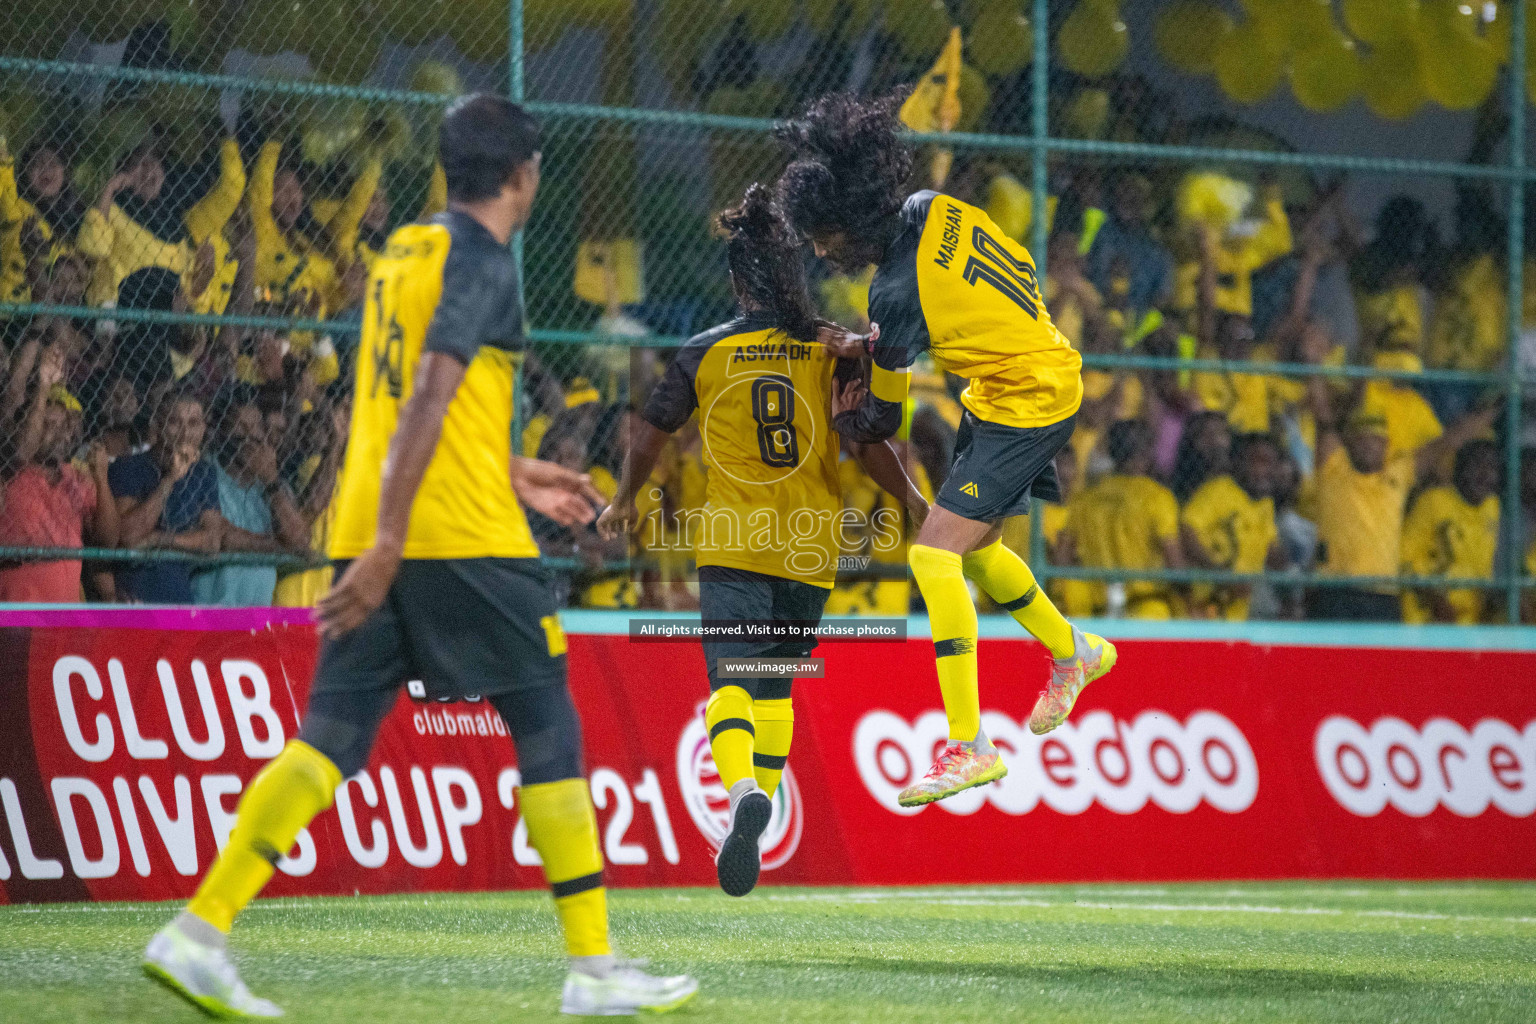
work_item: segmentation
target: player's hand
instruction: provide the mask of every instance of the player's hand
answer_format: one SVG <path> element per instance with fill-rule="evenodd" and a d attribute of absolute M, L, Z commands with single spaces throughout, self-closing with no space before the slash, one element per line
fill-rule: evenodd
<path fill-rule="evenodd" d="M 817 342 L 821 344 L 835 357 L 858 359 L 868 354 L 868 344 L 877 335 L 877 331 L 868 336 L 854 333 L 832 322 L 818 320 Z"/>
<path fill-rule="evenodd" d="M 554 463 L 536 459 L 520 458 L 514 463 L 512 481 L 514 490 L 522 503 L 559 524 L 568 527 L 591 523 L 607 500 L 593 484 L 589 475 L 571 470 Z"/>
<path fill-rule="evenodd" d="M 831 383 L 831 413 L 834 420 L 843 413 L 857 410 L 863 402 L 867 390 L 862 380 L 857 379 L 842 383 L 834 377 Z"/>
<path fill-rule="evenodd" d="M 616 502 L 604 509 L 597 519 L 595 526 L 597 532 L 603 540 L 611 540 L 627 535 L 633 530 L 639 518 L 636 502 L 632 501 Z"/>
<path fill-rule="evenodd" d="M 321 636 L 327 639 L 334 639 L 357 627 L 382 604 L 397 573 L 401 558 L 400 550 L 374 546 L 355 558 L 340 579 L 316 605 L 315 616 Z"/>

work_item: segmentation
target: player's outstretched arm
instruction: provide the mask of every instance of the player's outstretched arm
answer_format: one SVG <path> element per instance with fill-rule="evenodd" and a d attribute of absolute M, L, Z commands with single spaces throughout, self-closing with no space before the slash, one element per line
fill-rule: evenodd
<path fill-rule="evenodd" d="M 649 479 L 670 434 L 653 425 L 642 417 L 637 417 L 617 489 L 611 502 L 598 518 L 596 526 L 599 535 L 606 541 L 629 533 L 639 526 L 636 500 L 639 490 Z"/>
<path fill-rule="evenodd" d="M 513 489 L 523 504 L 563 526 L 570 527 L 590 523 L 605 500 L 604 496 L 597 490 L 588 474 L 576 472 L 554 463 L 533 458 L 515 456 L 512 461 L 511 474 Z"/>
<path fill-rule="evenodd" d="M 353 561 L 341 578 L 317 604 L 316 615 L 322 637 L 332 638 L 359 626 L 383 601 L 398 570 L 406 538 L 411 506 L 439 442 L 445 414 L 465 375 L 466 363 L 456 356 L 430 350 L 421 356 L 411 396 L 401 413 L 383 468 L 376 535 L 373 545 Z"/>
<path fill-rule="evenodd" d="M 902 502 L 912 519 L 914 527 L 921 528 L 929 510 L 929 504 L 907 472 L 900 452 L 892 442 L 888 440 L 868 445 L 855 443 L 851 446 L 854 454 L 870 478 L 883 489 Z"/>

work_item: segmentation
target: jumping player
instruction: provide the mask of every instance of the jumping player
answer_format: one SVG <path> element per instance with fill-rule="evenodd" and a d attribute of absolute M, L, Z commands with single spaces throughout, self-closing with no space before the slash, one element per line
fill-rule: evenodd
<path fill-rule="evenodd" d="M 582 766 L 579 722 L 566 683 L 565 640 L 520 502 L 566 525 L 590 521 L 601 499 L 586 476 L 511 453 L 514 353 L 522 347 L 522 312 L 509 237 L 527 221 L 540 179 L 539 125 L 523 108 L 499 98 L 479 94 L 457 101 L 445 114 L 438 139 L 450 197 L 448 212 L 394 231 L 370 276 L 358 357 L 352 424 L 330 553 L 338 561 L 339 581 L 317 607 L 322 644 L 300 735 L 257 774 L 242 798 L 228 843 L 185 910 L 151 939 L 145 954 L 145 971 L 210 1014 L 278 1017 L 280 1008 L 249 993 L 225 951 L 234 918 L 263 887 L 301 828 L 332 803 L 336 787 L 365 764 L 377 730 L 407 679 L 420 678 L 436 696 L 484 695 L 503 716 L 517 749 L 522 785 L 518 803 L 553 893 L 571 961 L 560 1008 L 566 1013 L 604 1015 L 669 1008 L 691 997 L 698 984 L 687 976 L 655 977 L 613 960 L 596 823 Z"/>
<path fill-rule="evenodd" d="M 839 517 L 843 510 L 838 468 L 840 441 L 830 422 L 836 408 L 854 408 L 862 393 L 857 362 L 837 359 L 819 340 L 844 339 L 845 331 L 817 321 L 812 309 L 797 241 L 784 223 L 767 188 L 753 184 L 739 207 L 722 213 L 718 221 L 728 236 L 728 262 L 741 316 L 685 342 L 646 404 L 612 503 L 598 519 L 598 531 L 611 538 L 639 526 L 636 501 L 668 438 L 697 411 L 708 473 L 706 512 L 696 531 L 701 619 L 707 625 L 773 621 L 818 626 L 837 571 Z M 727 676 L 718 665 L 719 658 L 777 657 L 804 658 L 817 644 L 811 639 L 709 640 L 703 646 L 711 691 L 705 714 L 715 766 L 730 796 L 731 830 L 717 857 L 717 877 L 724 892 L 737 897 L 752 891 L 760 872 L 759 838 L 769 823 L 772 798 L 787 762 L 793 729 L 792 678 Z M 927 505 L 904 471 L 894 450 L 883 441 L 856 452 L 873 479 L 904 501 L 918 519 Z"/>
<path fill-rule="evenodd" d="M 1034 706 L 1029 725 L 1039 735 L 1063 723 L 1084 686 L 1108 672 L 1117 658 L 1114 645 L 1077 629 L 1060 614 L 1024 562 L 1000 542 L 1001 519 L 1029 512 L 1031 497 L 1060 500 L 1052 459 L 1070 437 L 1082 396 L 1081 357 L 1050 321 L 1030 254 L 1006 236 L 982 210 L 936 191 L 905 192 L 912 165 L 911 150 L 899 136 L 898 97 L 865 101 L 844 94 L 824 97 L 778 132 L 794 157 L 779 183 L 779 199 L 796 232 L 810 240 L 817 255 L 850 274 L 875 264 L 868 316 L 879 328 L 868 391 L 858 408 L 836 417 L 841 435 L 866 444 L 892 436 L 900 425 L 914 361 L 925 349 L 942 369 L 968 379 L 952 469 L 908 556 L 932 623 L 939 681 L 949 723 L 949 743 L 924 778 L 898 795 L 903 806 L 924 804 L 1003 777 L 1008 769 L 980 728 L 976 646 L 979 621 L 964 580 L 971 579 L 1049 649 L 1054 660 L 1048 685 Z"/>

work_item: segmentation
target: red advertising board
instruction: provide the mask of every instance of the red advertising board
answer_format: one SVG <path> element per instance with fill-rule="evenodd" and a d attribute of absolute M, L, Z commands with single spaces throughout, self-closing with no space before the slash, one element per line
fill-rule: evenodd
<path fill-rule="evenodd" d="M 765 884 L 880 884 L 1309 877 L 1536 877 L 1536 653 L 1284 646 L 1214 641 L 1124 640 L 1116 673 L 1088 690 L 1069 724 L 1041 739 L 1023 725 L 1047 669 L 1038 647 L 1022 639 L 981 642 L 984 728 L 1005 751 L 1011 774 L 1002 782 L 917 811 L 897 809 L 894 799 L 945 738 L 929 643 L 915 638 L 899 644 L 825 644 L 826 679 L 797 682 L 795 746 L 765 842 Z M 225 839 L 242 787 L 297 729 L 314 660 L 315 634 L 302 620 L 188 619 L 158 611 L 154 629 L 98 624 L 0 628 L 0 893 L 6 901 L 148 899 L 186 897 Z M 518 820 L 516 758 L 501 723 L 485 703 L 423 704 L 402 693 L 365 770 L 342 785 L 336 804 L 304 832 L 268 891 L 272 895 L 492 889 L 543 885 L 537 859 Z M 611 885 L 713 885 L 713 850 L 726 830 L 725 795 L 714 772 L 700 713 L 707 687 L 695 644 L 631 643 L 626 636 L 572 635 L 569 663 Z"/>

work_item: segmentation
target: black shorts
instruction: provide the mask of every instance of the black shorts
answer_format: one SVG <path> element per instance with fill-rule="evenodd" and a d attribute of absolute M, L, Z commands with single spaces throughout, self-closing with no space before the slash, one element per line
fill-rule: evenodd
<path fill-rule="evenodd" d="M 428 697 L 453 699 L 471 696 L 489 696 L 565 682 L 565 647 L 547 574 L 536 558 L 469 558 L 403 561 L 383 605 L 353 631 L 321 643 L 313 686 L 315 693 L 370 690 L 420 679 Z M 347 563 L 337 563 L 338 579 Z"/>
<path fill-rule="evenodd" d="M 1032 497 L 1056 503 L 1062 499 L 1052 460 L 1071 438 L 1077 414 L 1044 427 L 1014 427 L 983 421 L 967 410 L 963 415 L 957 436 L 954 459 L 948 476 L 935 502 L 941 507 L 970 520 L 992 523 L 1008 517 L 1029 514 Z"/>
<path fill-rule="evenodd" d="M 741 569 L 705 565 L 698 568 L 701 619 L 705 622 L 774 621 L 819 625 L 830 590 L 802 582 Z M 817 637 L 793 640 L 747 640 L 703 641 L 703 650 L 712 691 L 723 684 L 716 675 L 716 659 L 723 657 L 806 657 L 818 645 Z M 734 685 L 741 681 L 733 678 L 723 681 Z"/>

